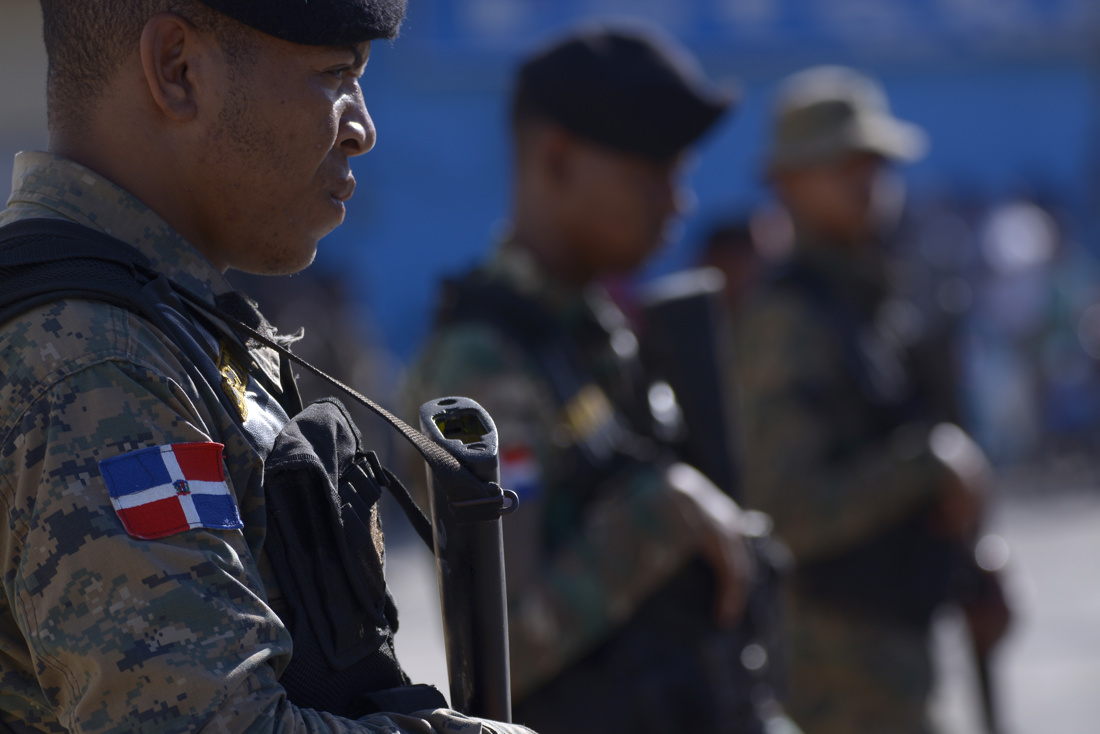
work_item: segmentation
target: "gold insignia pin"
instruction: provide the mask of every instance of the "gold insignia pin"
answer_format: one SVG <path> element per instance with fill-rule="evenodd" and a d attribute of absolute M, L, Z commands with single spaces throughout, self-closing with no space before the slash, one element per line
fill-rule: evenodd
<path fill-rule="evenodd" d="M 248 406 L 246 394 L 248 381 L 247 372 L 230 353 L 224 342 L 221 342 L 217 365 L 218 369 L 222 376 L 221 386 L 223 391 L 237 409 L 242 421 L 247 421 L 248 415 Z"/>
<path fill-rule="evenodd" d="M 575 437 L 580 440 L 587 440 L 598 432 L 607 428 L 614 418 L 614 412 L 611 402 L 603 391 L 596 384 L 589 384 L 576 393 L 563 410 L 566 423 Z"/>

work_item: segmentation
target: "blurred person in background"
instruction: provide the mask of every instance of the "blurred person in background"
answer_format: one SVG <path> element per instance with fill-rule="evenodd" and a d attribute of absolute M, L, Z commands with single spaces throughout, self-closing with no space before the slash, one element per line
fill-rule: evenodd
<path fill-rule="evenodd" d="M 731 218 L 714 226 L 706 236 L 697 259 L 700 266 L 714 267 L 721 271 L 725 280 L 724 297 L 730 314 L 735 315 L 767 274 L 791 255 L 794 233 L 788 212 L 781 207 L 769 205 L 754 209 L 744 215 Z"/>
<path fill-rule="evenodd" d="M 923 366 L 921 331 L 913 309 L 892 295 L 882 251 L 899 201 L 888 177 L 890 162 L 917 159 L 926 147 L 923 131 L 892 116 L 880 85 L 852 69 L 820 66 L 795 75 L 781 85 L 775 108 L 766 174 L 794 223 L 796 245 L 791 258 L 741 311 L 738 327 L 738 353 L 746 444 L 745 502 L 768 513 L 796 557 L 790 612 L 791 675 L 788 711 L 807 734 L 928 734 L 926 704 L 933 683 L 928 641 L 933 610 L 946 602 L 963 605 L 977 650 L 983 659 L 1007 626 L 1008 614 L 996 577 L 976 564 L 974 555 L 990 480 L 987 458 L 965 432 L 947 419 L 951 386 Z"/>
<path fill-rule="evenodd" d="M 515 160 L 512 230 L 485 265 L 445 286 L 435 329 L 412 371 L 407 391 L 414 405 L 439 394 L 472 396 L 494 416 L 501 438 L 501 483 L 520 494 L 522 509 L 505 528 L 515 718 L 546 732 L 762 732 L 765 718 L 774 719 L 777 731 L 789 731 L 767 700 L 759 701 L 726 631 L 736 626 L 744 609 L 752 571 L 738 506 L 692 466 L 682 463 L 657 436 L 636 339 L 625 316 L 598 282 L 604 276 L 632 272 L 660 247 L 687 194 L 680 180 L 685 153 L 730 107 L 730 95 L 706 83 L 695 61 L 671 39 L 641 25 L 592 26 L 569 35 L 529 57 L 519 70 L 511 102 Z"/>
<path fill-rule="evenodd" d="M 721 271 L 725 279 L 724 295 L 730 314 L 735 314 L 760 278 L 762 267 L 761 258 L 754 242 L 751 222 L 746 219 L 737 219 L 715 227 L 704 242 L 699 264 L 716 268 Z"/>

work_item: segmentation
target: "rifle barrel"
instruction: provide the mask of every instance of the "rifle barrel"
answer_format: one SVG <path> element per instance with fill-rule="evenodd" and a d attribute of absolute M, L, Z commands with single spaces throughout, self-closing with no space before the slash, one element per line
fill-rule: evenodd
<path fill-rule="evenodd" d="M 515 508 L 516 495 L 503 492 L 499 485 L 499 461 L 496 428 L 489 414 L 472 399 L 451 397 L 429 401 L 420 408 L 421 431 L 456 457 L 480 482 L 481 488 L 471 491 L 471 483 L 456 484 L 427 470 L 434 542 L 452 707 L 466 714 L 510 723 L 511 707 L 507 612 L 501 515 Z"/>

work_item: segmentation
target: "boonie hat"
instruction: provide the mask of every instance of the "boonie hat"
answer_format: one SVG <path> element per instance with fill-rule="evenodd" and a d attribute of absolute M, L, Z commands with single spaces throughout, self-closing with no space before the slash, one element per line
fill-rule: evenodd
<path fill-rule="evenodd" d="M 513 103 L 530 106 L 541 117 L 558 124 L 579 137 L 614 149 L 655 159 L 665 159 L 678 153 L 705 133 L 734 102 L 734 90 L 709 84 L 695 58 L 680 44 L 656 27 L 632 22 L 604 23 L 586 26 L 556 40 L 527 58 L 518 70 Z"/>
<path fill-rule="evenodd" d="M 319 46 L 346 46 L 379 39 L 390 39 L 397 35 L 405 13 L 406 0 L 199 0 L 205 5 L 239 22 L 269 35 L 297 44 Z"/>
<path fill-rule="evenodd" d="M 890 159 L 912 161 L 923 156 L 928 147 L 927 136 L 920 127 L 893 117 L 883 89 L 877 82 L 853 69 L 839 66 L 822 66 L 805 70 L 790 77 L 781 84 L 773 111 L 773 135 L 766 162 L 769 170 L 825 161 L 853 151 L 875 153 Z"/>

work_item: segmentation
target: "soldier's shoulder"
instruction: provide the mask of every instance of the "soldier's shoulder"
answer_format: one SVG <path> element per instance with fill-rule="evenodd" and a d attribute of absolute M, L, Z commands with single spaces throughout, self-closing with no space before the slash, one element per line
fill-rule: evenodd
<path fill-rule="evenodd" d="M 100 301 L 65 299 L 36 306 L 0 325 L 0 372 L 6 376 L 0 387 L 4 405 L 13 406 L 24 403 L 51 384 L 89 366 L 108 360 L 125 361 L 148 366 L 173 374 L 177 372 L 179 363 L 168 340 L 142 318 L 120 307 Z"/>
<path fill-rule="evenodd" d="M 124 309 L 102 301 L 75 299 L 62 299 L 57 301 L 34 306 L 21 314 L 0 325 L 0 353 L 9 358 L 15 355 L 22 357 L 38 355 L 31 362 L 41 374 L 46 374 L 63 364 L 109 353 L 137 353 L 141 347 L 133 338 L 152 328 L 143 325 L 143 321 Z"/>

